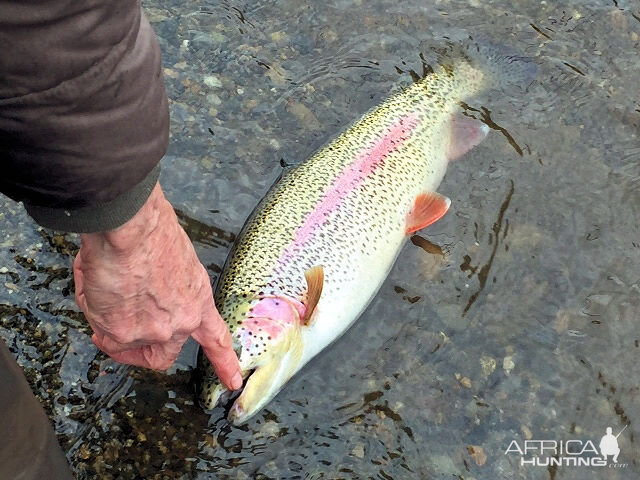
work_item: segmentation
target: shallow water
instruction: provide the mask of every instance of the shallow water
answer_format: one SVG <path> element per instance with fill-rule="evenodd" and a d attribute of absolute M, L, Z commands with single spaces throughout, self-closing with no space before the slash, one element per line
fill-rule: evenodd
<path fill-rule="evenodd" d="M 245 218 L 282 169 L 281 164 L 299 162 L 416 72 L 434 59 L 432 48 L 472 36 L 515 47 L 538 61 L 541 73 L 527 92 L 494 92 L 469 104 L 494 129 L 485 142 L 451 166 L 439 191 L 454 201 L 446 218 L 411 239 L 375 300 L 352 329 L 295 377 L 274 401 L 244 427 L 229 426 L 220 407 L 210 418 L 194 404 L 189 382 L 196 349 L 190 343 L 168 375 L 121 366 L 96 351 L 74 303 L 70 268 L 78 237 L 39 230 L 19 206 L 2 197 L 0 255 L 0 334 L 12 348 L 54 424 L 78 478 L 233 478 L 528 479 L 639 478 L 640 395 L 638 311 L 640 307 L 640 93 L 640 5 L 630 1 L 507 2 L 443 1 L 308 2 L 151 2 L 144 3 L 162 45 L 172 118 L 172 145 L 163 162 L 162 183 L 214 281 Z M 629 424 L 619 438 L 621 468 L 522 465 L 518 454 L 504 452 L 514 440 L 537 439 L 599 441 L 608 425 L 616 433 Z"/>

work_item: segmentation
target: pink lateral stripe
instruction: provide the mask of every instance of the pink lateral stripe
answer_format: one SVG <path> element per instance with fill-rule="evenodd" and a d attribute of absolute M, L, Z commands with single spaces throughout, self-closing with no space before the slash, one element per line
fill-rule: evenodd
<path fill-rule="evenodd" d="M 345 197 L 359 186 L 383 164 L 386 157 L 400 148 L 416 127 L 418 123 L 417 116 L 412 113 L 399 118 L 395 124 L 391 126 L 383 136 L 364 149 L 341 175 L 337 177 L 322 200 L 315 209 L 310 212 L 303 224 L 296 232 L 293 242 L 283 253 L 280 260 L 290 260 L 298 247 L 306 242 L 313 235 L 316 228 L 324 222 L 327 216 L 337 209 Z"/>

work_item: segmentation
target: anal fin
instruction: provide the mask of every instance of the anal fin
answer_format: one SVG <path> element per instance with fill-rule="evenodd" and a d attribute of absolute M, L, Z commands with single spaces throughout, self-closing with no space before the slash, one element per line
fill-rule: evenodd
<path fill-rule="evenodd" d="M 420 194 L 415 198 L 413 206 L 407 215 L 406 228 L 406 233 L 409 234 L 414 232 L 434 223 L 445 215 L 449 208 L 451 203 L 450 199 L 436 192 L 425 192 Z"/>

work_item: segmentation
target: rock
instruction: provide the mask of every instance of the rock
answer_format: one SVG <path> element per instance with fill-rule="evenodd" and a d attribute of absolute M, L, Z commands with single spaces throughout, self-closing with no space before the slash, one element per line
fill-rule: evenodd
<path fill-rule="evenodd" d="M 269 145 L 275 150 L 279 150 L 281 148 L 281 144 L 280 143 L 277 139 L 273 138 L 269 141 Z"/>
<path fill-rule="evenodd" d="M 503 362 L 503 369 L 508 376 L 515 366 L 515 364 L 513 360 L 513 356 L 509 355 L 504 357 Z"/>
<path fill-rule="evenodd" d="M 459 471 L 458 467 L 454 462 L 451 455 L 434 455 L 430 455 L 430 462 L 444 478 L 444 474 L 449 474 L 453 477 L 460 477 L 456 474 L 460 472 Z"/>
<path fill-rule="evenodd" d="M 364 458 L 364 446 L 361 444 L 357 444 L 353 449 L 351 453 L 356 457 L 361 459 Z"/>
<path fill-rule="evenodd" d="M 212 170 L 215 164 L 214 160 L 208 157 L 203 157 L 200 161 L 201 166 L 207 170 Z"/>
<path fill-rule="evenodd" d="M 518 248 L 529 249 L 537 247 L 543 243 L 548 241 L 549 239 L 548 235 L 537 226 L 532 224 L 518 224 L 516 225 L 510 226 L 510 230 L 507 236 L 509 244 L 511 248 Z"/>
<path fill-rule="evenodd" d="M 205 76 L 203 81 L 205 85 L 211 88 L 220 88 L 222 87 L 222 83 L 218 77 L 214 76 Z"/>
<path fill-rule="evenodd" d="M 474 445 L 467 446 L 467 450 L 469 454 L 474 461 L 478 466 L 483 466 L 487 460 L 487 456 L 482 447 Z"/>
<path fill-rule="evenodd" d="M 618 9 L 610 11 L 609 15 L 611 27 L 617 32 L 626 32 L 628 29 L 628 22 L 627 15 L 622 11 Z"/>
<path fill-rule="evenodd" d="M 556 314 L 555 318 L 552 323 L 554 329 L 558 334 L 562 334 L 566 332 L 568 328 L 570 317 L 570 312 L 561 308 Z"/>
<path fill-rule="evenodd" d="M 484 376 L 487 377 L 494 372 L 496 367 L 497 363 L 495 359 L 489 356 L 482 356 L 480 359 L 481 368 Z"/>
<path fill-rule="evenodd" d="M 87 444 L 83 444 L 79 447 L 78 452 L 78 454 L 81 459 L 86 460 L 90 457 L 90 453 L 89 448 L 85 445 Z"/>
<path fill-rule="evenodd" d="M 322 45 L 326 44 L 330 44 L 336 41 L 338 37 L 337 33 L 328 26 L 323 26 L 319 31 L 317 35 L 317 43 L 320 43 Z"/>
<path fill-rule="evenodd" d="M 321 128 L 320 124 L 315 116 L 310 109 L 303 104 L 297 101 L 293 100 L 289 100 L 286 106 L 286 110 L 291 114 L 299 121 L 309 130 L 318 130 Z"/>
<path fill-rule="evenodd" d="M 251 111 L 255 109 L 259 104 L 257 99 L 253 98 L 246 101 L 243 106 L 243 110 L 246 111 Z"/>
<path fill-rule="evenodd" d="M 177 78 L 179 77 L 179 73 L 174 70 L 170 68 L 164 68 L 164 73 L 165 77 L 170 78 Z"/>
<path fill-rule="evenodd" d="M 287 81 L 286 79 L 287 73 L 278 62 L 272 62 L 269 66 L 270 68 L 266 71 L 266 75 L 271 81 L 274 85 L 281 86 L 285 85 Z"/>
<path fill-rule="evenodd" d="M 204 441 L 206 445 L 212 448 L 217 448 L 219 445 L 218 441 L 216 436 L 209 434 L 208 434 L 204 436 Z"/>
<path fill-rule="evenodd" d="M 218 95 L 214 93 L 210 93 L 206 95 L 206 99 L 209 104 L 214 105 L 219 105 L 223 102 L 222 101 Z"/>
<path fill-rule="evenodd" d="M 276 32 L 272 32 L 270 35 L 271 40 L 275 43 L 280 45 L 288 42 L 289 38 L 287 34 L 283 31 L 278 31 Z"/>
<path fill-rule="evenodd" d="M 528 440 L 532 439 L 533 435 L 531 431 L 526 425 L 522 425 L 521 428 L 521 430 L 526 440 Z"/>
<path fill-rule="evenodd" d="M 226 39 L 225 35 L 224 35 L 218 31 L 214 30 L 212 30 L 212 31 L 208 33 L 211 43 L 223 43 Z"/>
<path fill-rule="evenodd" d="M 612 300 L 612 296 L 605 294 L 593 294 L 589 295 L 585 301 L 585 306 L 581 312 L 589 316 L 601 316 L 605 314 L 606 308 Z"/>

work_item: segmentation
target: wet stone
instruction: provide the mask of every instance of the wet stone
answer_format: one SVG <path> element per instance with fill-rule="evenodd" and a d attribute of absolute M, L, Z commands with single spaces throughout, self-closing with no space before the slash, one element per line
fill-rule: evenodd
<path fill-rule="evenodd" d="M 356 457 L 361 459 L 364 458 L 365 453 L 364 446 L 360 444 L 358 444 L 352 449 L 351 453 Z"/>

